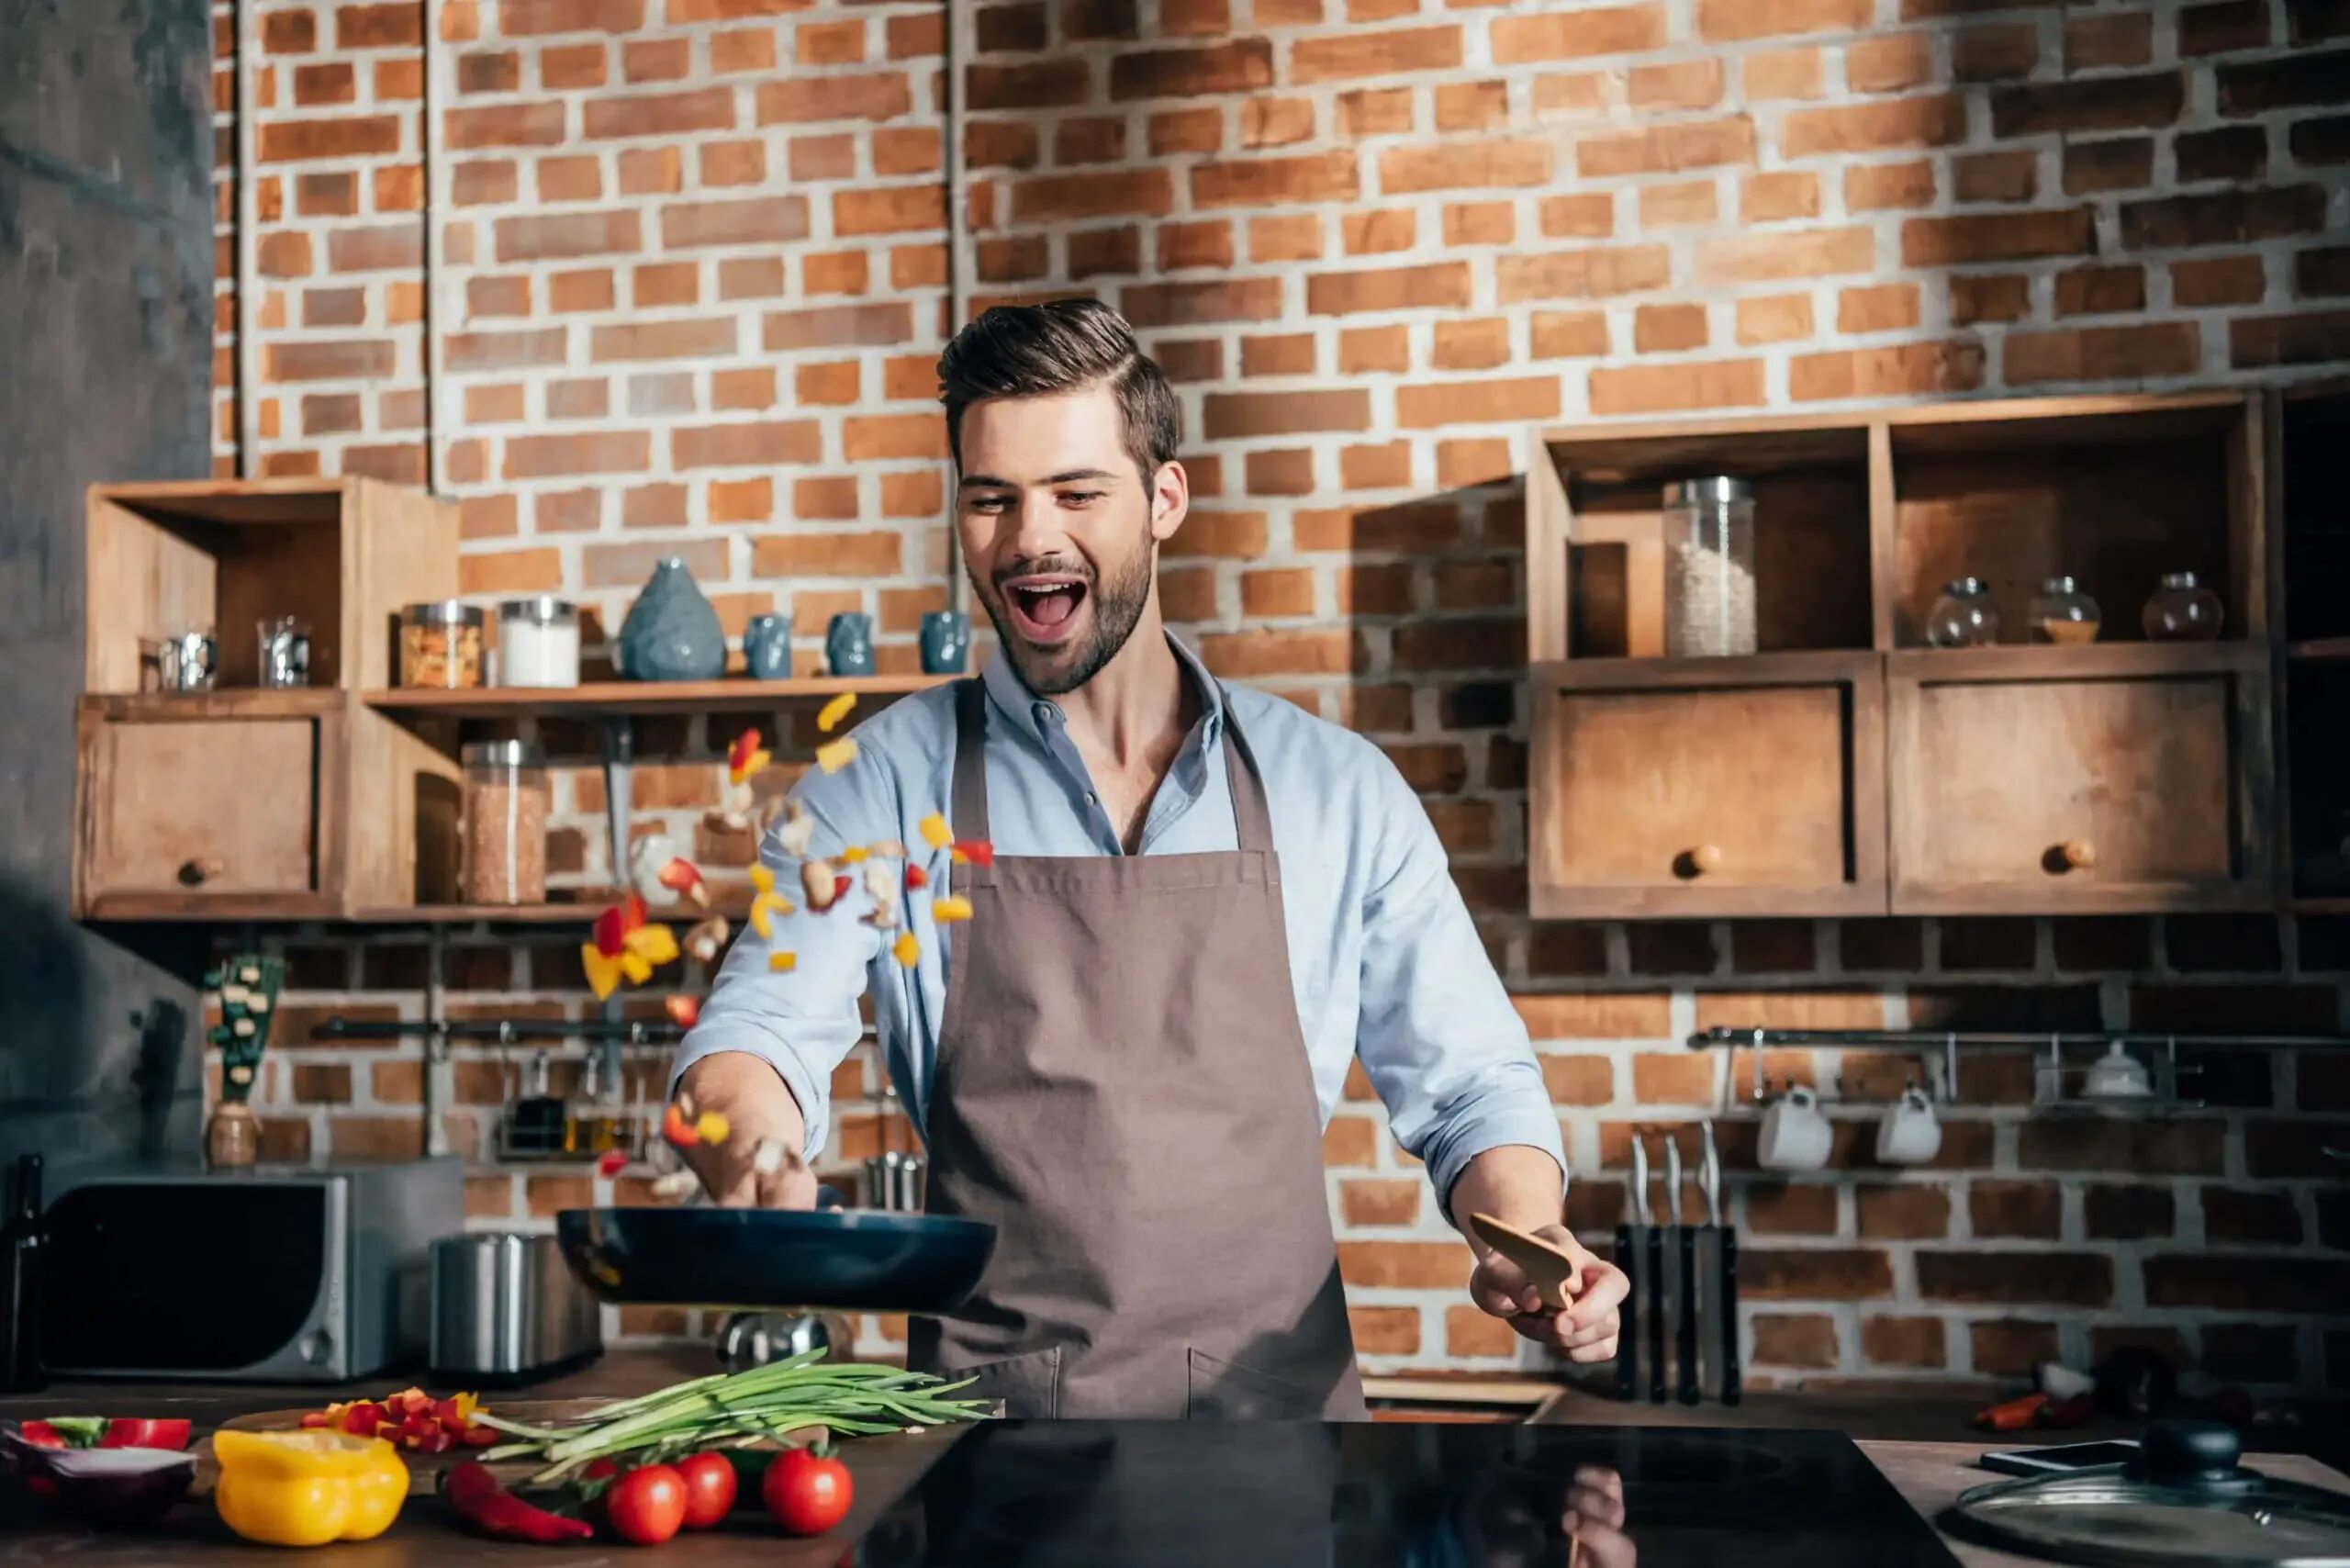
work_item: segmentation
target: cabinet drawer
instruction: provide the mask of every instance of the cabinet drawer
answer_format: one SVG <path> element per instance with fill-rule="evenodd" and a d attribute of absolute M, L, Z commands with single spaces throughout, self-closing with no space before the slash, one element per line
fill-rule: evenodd
<path fill-rule="evenodd" d="M 1532 765 L 1542 779 L 1532 794 L 1529 853 L 1531 912 L 1543 918 L 1756 913 L 1860 913 L 1883 912 L 1880 678 L 1873 655 L 1771 655 L 1727 668 L 1711 661 L 1590 661 L 1538 666 Z"/>
<path fill-rule="evenodd" d="M 2121 647 L 1896 656 L 1889 688 L 1892 902 L 1896 912 L 2132 911 L 2247 906 L 2266 897 L 2268 797 L 2264 679 L 2256 651 L 2209 647 L 2188 650 Z"/>
<path fill-rule="evenodd" d="M 254 694 L 183 700 L 100 699 L 85 704 L 81 716 L 82 791 L 77 885 L 81 912 L 94 918 L 151 918 L 198 912 L 280 915 L 334 911 L 340 853 L 332 800 L 342 720 L 334 694 Z"/>

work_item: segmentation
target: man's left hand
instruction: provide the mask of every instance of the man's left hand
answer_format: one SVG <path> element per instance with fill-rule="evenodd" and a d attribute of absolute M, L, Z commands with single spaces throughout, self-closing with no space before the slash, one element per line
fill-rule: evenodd
<path fill-rule="evenodd" d="M 1617 1355 L 1620 1304 L 1628 1294 L 1628 1281 L 1620 1270 L 1588 1251 L 1564 1226 L 1553 1225 L 1535 1228 L 1531 1234 L 1561 1249 L 1576 1261 L 1577 1274 L 1566 1311 L 1544 1309 L 1536 1285 L 1518 1267 L 1497 1252 L 1484 1251 L 1469 1282 L 1472 1300 L 1483 1312 L 1505 1319 L 1523 1338 L 1563 1350 L 1573 1363 L 1605 1362 Z"/>

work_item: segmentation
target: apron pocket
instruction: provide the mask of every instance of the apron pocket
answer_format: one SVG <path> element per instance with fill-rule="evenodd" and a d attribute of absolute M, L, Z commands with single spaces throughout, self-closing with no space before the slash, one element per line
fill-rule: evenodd
<path fill-rule="evenodd" d="M 956 1370 L 940 1369 L 939 1375 L 951 1383 L 972 1378 L 977 1381 L 947 1396 L 957 1399 L 984 1399 L 1002 1402 L 1002 1416 L 1012 1418 L 1052 1418 L 1058 1415 L 1058 1379 L 1061 1348 L 1055 1346 L 1024 1354 Z"/>
<path fill-rule="evenodd" d="M 1235 1420 L 1318 1420 L 1322 1417 L 1325 1396 L 1264 1372 L 1191 1349 L 1189 1352 L 1189 1382 L 1188 1418 Z"/>

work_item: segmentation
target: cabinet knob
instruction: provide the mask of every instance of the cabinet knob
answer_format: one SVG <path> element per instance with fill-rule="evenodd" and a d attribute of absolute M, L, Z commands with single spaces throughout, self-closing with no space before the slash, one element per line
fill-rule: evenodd
<path fill-rule="evenodd" d="M 1718 869 L 1723 862 L 1723 854 L 1718 846 L 1704 844 L 1684 850 L 1674 857 L 1673 868 L 1676 876 L 1686 880 Z"/>
<path fill-rule="evenodd" d="M 2095 846 L 2088 840 L 2071 840 L 2055 846 L 2050 853 L 2049 858 L 2053 869 L 2059 871 L 2093 868 L 2097 861 Z"/>
<path fill-rule="evenodd" d="M 226 870 L 225 863 L 218 857 L 207 857 L 189 859 L 179 868 L 178 879 L 183 884 L 191 887 L 199 886 L 207 880 L 221 876 Z"/>

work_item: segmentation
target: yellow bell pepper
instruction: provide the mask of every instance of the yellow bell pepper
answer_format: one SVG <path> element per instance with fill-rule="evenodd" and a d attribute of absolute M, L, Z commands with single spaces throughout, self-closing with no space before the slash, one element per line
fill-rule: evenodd
<path fill-rule="evenodd" d="M 314 1546 L 340 1540 L 359 1541 L 375 1538 L 393 1524 L 408 1492 L 408 1473 L 392 1445 L 385 1440 L 321 1429 L 290 1432 L 219 1431 L 213 1439 L 220 1473 L 214 1497 L 219 1517 L 235 1533 L 252 1541 L 285 1546 Z"/>

